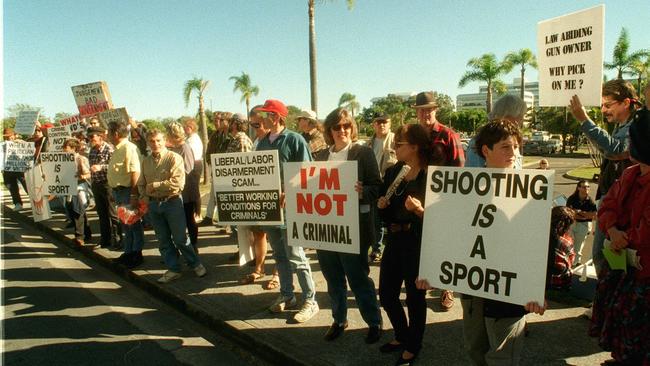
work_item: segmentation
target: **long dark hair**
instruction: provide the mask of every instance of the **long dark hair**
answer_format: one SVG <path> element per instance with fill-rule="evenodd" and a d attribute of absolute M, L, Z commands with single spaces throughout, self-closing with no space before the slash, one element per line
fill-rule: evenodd
<path fill-rule="evenodd" d="M 395 136 L 396 143 L 402 141 L 407 142 L 418 147 L 418 156 L 421 167 L 425 167 L 429 165 L 433 165 L 434 155 L 428 128 L 425 127 L 419 124 L 405 124 L 398 129 Z"/>
<path fill-rule="evenodd" d="M 552 210 L 550 230 L 551 238 L 563 236 L 566 232 L 567 233 L 571 226 L 575 221 L 575 211 L 571 208 L 564 206 L 555 206 Z"/>

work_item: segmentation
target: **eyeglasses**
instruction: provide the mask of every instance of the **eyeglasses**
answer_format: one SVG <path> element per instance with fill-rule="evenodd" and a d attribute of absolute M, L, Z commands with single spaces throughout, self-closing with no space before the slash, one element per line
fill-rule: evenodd
<path fill-rule="evenodd" d="M 267 119 L 265 118 L 269 118 L 273 115 L 275 115 L 275 113 L 273 112 L 271 112 L 257 111 L 257 114 L 261 117 Z"/>
<path fill-rule="evenodd" d="M 386 124 L 390 122 L 387 120 L 375 120 L 374 122 L 378 124 Z"/>
<path fill-rule="evenodd" d="M 250 124 L 251 126 L 252 127 L 256 129 L 261 127 L 261 124 L 259 123 L 252 123 Z"/>
<path fill-rule="evenodd" d="M 404 141 L 400 141 L 402 142 L 395 142 L 395 146 L 398 147 L 402 146 L 409 145 L 409 143 Z"/>
<path fill-rule="evenodd" d="M 345 123 L 343 124 L 339 124 L 332 126 L 331 130 L 332 129 L 334 131 L 341 131 L 341 129 L 345 129 L 347 130 L 352 128 L 352 124 L 350 123 Z"/>
<path fill-rule="evenodd" d="M 601 107 L 603 108 L 607 108 L 608 109 L 612 107 L 612 106 L 616 104 L 621 103 L 620 101 L 610 101 L 612 102 L 603 103 Z"/>

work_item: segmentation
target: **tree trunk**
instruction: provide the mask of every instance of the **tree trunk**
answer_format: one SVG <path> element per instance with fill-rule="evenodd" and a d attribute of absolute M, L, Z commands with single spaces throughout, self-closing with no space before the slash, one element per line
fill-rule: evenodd
<path fill-rule="evenodd" d="M 250 100 L 247 96 L 245 100 L 246 104 L 246 110 L 247 122 L 250 118 L 250 114 L 249 116 L 250 110 Z"/>
<path fill-rule="evenodd" d="M 522 100 L 524 100 L 524 96 L 525 84 L 524 80 L 525 68 L 523 63 L 522 62 L 521 71 L 521 85 L 520 96 Z"/>
<path fill-rule="evenodd" d="M 618 74 L 617 78 L 619 79 L 623 79 L 623 69 L 621 68 L 618 69 Z"/>
<path fill-rule="evenodd" d="M 309 33 L 309 53 L 310 75 L 311 109 L 316 113 L 318 113 L 317 80 L 316 51 L 316 43 L 314 7 L 315 7 L 314 0 L 308 0 Z"/>
<path fill-rule="evenodd" d="M 203 95 L 200 93 L 198 97 L 199 101 L 199 120 L 201 127 L 202 132 L 203 152 L 205 158 L 208 140 L 207 127 L 204 109 L 204 104 Z M 203 174 L 204 176 L 204 184 L 208 183 L 208 168 L 207 164 L 203 164 L 204 170 Z"/>
<path fill-rule="evenodd" d="M 488 80 L 487 88 L 487 92 L 486 109 L 488 116 L 491 112 L 492 108 L 492 84 L 491 80 Z"/>

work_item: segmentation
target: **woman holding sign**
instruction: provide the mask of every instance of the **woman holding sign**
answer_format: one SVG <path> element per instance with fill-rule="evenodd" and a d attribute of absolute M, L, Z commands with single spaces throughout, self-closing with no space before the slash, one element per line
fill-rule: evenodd
<path fill-rule="evenodd" d="M 426 180 L 426 169 L 433 157 L 429 134 L 426 128 L 418 124 L 403 125 L 397 132 L 395 139 L 395 150 L 398 163 L 386 171 L 381 196 L 376 204 L 380 210 L 380 214 L 388 229 L 388 239 L 381 262 L 379 290 L 381 304 L 386 311 L 395 331 L 395 339 L 379 348 L 382 353 L 401 352 L 397 365 L 411 365 L 422 348 L 422 341 L 426 319 L 426 304 L 425 297 L 426 291 L 417 289 L 414 282 L 418 276 Z M 399 297 L 403 282 L 406 288 L 406 302 L 408 310 L 408 320 Z"/>
<path fill-rule="evenodd" d="M 332 305 L 332 313 L 334 321 L 324 336 L 325 340 L 331 341 L 339 337 L 347 327 L 347 291 L 346 278 L 355 296 L 361 315 L 369 327 L 365 340 L 369 344 L 375 343 L 381 338 L 381 315 L 376 296 L 374 281 L 369 277 L 369 267 L 367 259 L 368 249 L 374 241 L 374 229 L 370 206 L 377 197 L 381 182 L 379 170 L 373 152 L 370 148 L 355 143 L 357 136 L 357 127 L 352 115 L 346 109 L 338 108 L 327 116 L 324 125 L 324 138 L 330 148 L 319 151 L 314 158 L 318 161 L 358 161 L 358 180 L 355 187 L 359 195 L 360 254 L 340 253 L 318 249 L 317 253 L 322 272 L 328 284 L 328 292 Z"/>

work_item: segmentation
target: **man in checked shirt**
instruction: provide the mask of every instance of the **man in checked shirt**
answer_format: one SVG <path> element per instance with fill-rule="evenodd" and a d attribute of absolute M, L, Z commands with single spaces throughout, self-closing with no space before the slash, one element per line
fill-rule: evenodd
<path fill-rule="evenodd" d="M 419 123 L 430 130 L 431 134 L 431 139 L 433 144 L 434 158 L 435 165 L 444 166 L 452 166 L 463 167 L 465 160 L 465 156 L 459 136 L 455 131 L 439 122 L 436 117 L 438 106 L 433 92 L 422 92 L 416 95 L 416 102 L 413 106 L 416 110 Z M 452 291 L 443 290 L 440 296 L 442 310 L 449 311 L 454 304 L 454 297 Z"/>
<path fill-rule="evenodd" d="M 104 141 L 107 132 L 101 127 L 90 127 L 86 133 L 90 142 L 89 162 L 91 173 L 91 189 L 93 193 L 95 201 L 95 205 L 99 219 L 101 237 L 100 242 L 100 247 L 105 248 L 111 246 L 116 249 L 120 249 L 121 245 L 121 229 L 117 218 L 115 206 L 111 199 L 112 195 L 107 178 L 108 163 L 113 153 L 113 146 Z"/>

